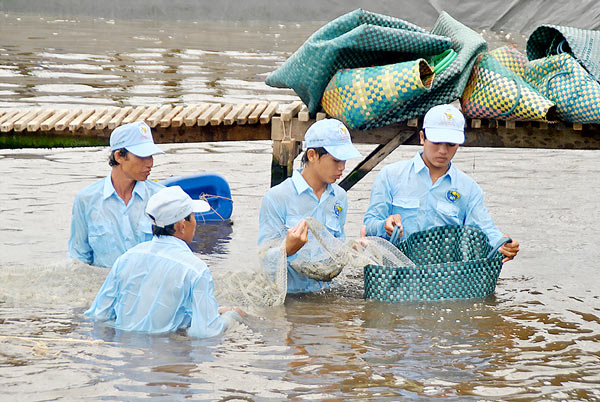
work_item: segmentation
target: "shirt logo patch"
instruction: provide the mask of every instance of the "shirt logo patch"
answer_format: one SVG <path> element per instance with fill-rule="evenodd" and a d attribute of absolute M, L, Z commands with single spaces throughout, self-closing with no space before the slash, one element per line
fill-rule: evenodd
<path fill-rule="evenodd" d="M 449 190 L 446 195 L 447 199 L 451 202 L 454 202 L 458 200 L 461 196 L 457 191 L 453 190 Z"/>
<path fill-rule="evenodd" d="M 336 216 L 339 217 L 340 213 L 342 212 L 342 208 L 340 204 L 338 203 L 336 203 L 333 208 L 333 211 Z"/>

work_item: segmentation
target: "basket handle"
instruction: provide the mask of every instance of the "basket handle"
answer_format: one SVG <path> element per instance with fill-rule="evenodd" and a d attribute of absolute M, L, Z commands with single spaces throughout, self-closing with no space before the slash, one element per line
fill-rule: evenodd
<path fill-rule="evenodd" d="M 506 243 L 512 242 L 512 239 L 509 237 L 504 236 L 506 237 L 501 238 L 497 245 L 491 250 L 487 257 L 488 260 L 491 260 L 499 249 L 500 248 Z"/>
<path fill-rule="evenodd" d="M 400 228 L 399 226 L 395 226 L 389 240 L 394 246 L 398 246 L 397 245 L 400 235 Z"/>
<path fill-rule="evenodd" d="M 443 71 L 453 62 L 457 55 L 457 54 L 454 50 L 450 48 L 445 51 L 441 54 L 435 55 L 431 58 L 431 62 L 433 65 L 433 72 L 437 75 Z"/>

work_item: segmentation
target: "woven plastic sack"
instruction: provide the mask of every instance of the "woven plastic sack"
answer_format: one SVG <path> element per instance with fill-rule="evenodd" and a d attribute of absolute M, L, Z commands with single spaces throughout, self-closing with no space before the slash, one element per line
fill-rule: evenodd
<path fill-rule="evenodd" d="M 323 108 L 328 115 L 342 121 L 351 129 L 361 128 L 370 122 L 376 122 L 389 110 L 429 90 L 431 86 L 435 75 L 432 68 L 423 58 L 418 60 L 381 66 L 350 69 L 344 69 L 337 72 L 327 86 L 323 95 L 322 104 Z"/>
<path fill-rule="evenodd" d="M 563 53 L 569 53 L 593 76 L 596 81 L 600 81 L 600 31 L 583 29 L 571 27 L 551 25 L 542 25 L 535 29 L 528 39 L 526 48 L 528 59 L 534 60 Z"/>
<path fill-rule="evenodd" d="M 567 53 L 560 54 L 530 61 L 525 72 L 525 79 L 544 96 L 556 104 L 558 118 L 568 122 L 600 124 L 600 85 L 577 61 L 574 57 Z"/>
<path fill-rule="evenodd" d="M 368 265 L 364 267 L 364 298 L 390 302 L 413 301 L 426 301 L 446 299 L 461 299 L 485 297 L 493 293 L 502 267 L 503 255 L 498 252 L 499 245 L 494 248 L 489 244 L 487 236 L 478 228 L 467 226 L 443 226 L 412 234 L 397 246 L 415 265 L 397 266 Z M 502 243 L 510 239 L 503 239 Z"/>
<path fill-rule="evenodd" d="M 415 25 L 396 18 L 357 9 L 330 22 L 311 35 L 299 49 L 281 66 L 267 77 L 266 85 L 282 88 L 292 88 L 306 105 L 312 117 L 320 110 L 323 93 L 330 80 L 338 70 L 346 68 L 357 68 L 391 64 L 423 58 L 441 53 L 450 47 L 450 40 L 445 37 L 429 33 L 425 30 Z"/>
<path fill-rule="evenodd" d="M 482 118 L 508 120 L 533 121 L 553 121 L 557 118 L 554 103 L 541 95 L 521 78 L 515 71 L 525 72 L 524 56 L 519 57 L 518 52 L 505 48 L 501 48 L 479 56 L 472 70 L 469 81 L 462 96 L 462 102 L 463 113 L 469 118 Z"/>
<path fill-rule="evenodd" d="M 450 103 L 461 98 L 469 78 L 470 73 L 478 55 L 487 51 L 487 44 L 481 35 L 452 18 L 449 14 L 442 12 L 431 32 L 432 34 L 449 38 L 451 42 L 451 47 L 457 54 L 453 62 L 443 71 L 436 75 L 430 90 L 412 99 L 389 110 L 376 122 L 366 125 L 363 129 L 371 129 L 424 116 L 431 107 L 441 104 Z"/>
<path fill-rule="evenodd" d="M 524 77 L 526 67 L 529 61 L 527 56 L 517 50 L 515 45 L 510 45 L 508 46 L 504 46 L 493 50 L 488 53 L 492 56 L 505 67 L 507 68 L 518 76 L 522 78 Z"/>

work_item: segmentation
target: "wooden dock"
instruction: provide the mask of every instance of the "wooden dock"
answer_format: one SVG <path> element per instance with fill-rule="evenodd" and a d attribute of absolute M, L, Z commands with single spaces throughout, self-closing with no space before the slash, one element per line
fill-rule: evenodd
<path fill-rule="evenodd" d="M 73 146 L 107 145 L 112 130 L 122 124 L 143 120 L 152 128 L 155 142 L 162 143 L 273 140 L 272 186 L 291 175 L 294 158 L 301 152 L 301 145 L 305 131 L 314 121 L 328 117 L 323 113 L 318 113 L 315 120 L 310 118 L 306 107 L 300 100 L 287 104 L 275 102 L 258 102 L 243 104 L 228 104 L 206 103 L 195 105 L 178 105 L 57 109 L 32 108 L 26 109 L 0 109 L 0 148 L 56 147 Z M 467 119 L 465 146 L 488 147 L 564 149 L 600 149 L 600 125 L 524 122 Z M 347 190 L 401 144 L 418 144 L 420 121 L 415 119 L 405 122 L 367 131 L 351 130 L 353 142 L 379 145 L 340 183 Z"/>

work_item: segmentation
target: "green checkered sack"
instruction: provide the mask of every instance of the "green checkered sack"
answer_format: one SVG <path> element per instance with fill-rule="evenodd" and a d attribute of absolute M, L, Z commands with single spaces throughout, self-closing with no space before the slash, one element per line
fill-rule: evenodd
<path fill-rule="evenodd" d="M 448 38 L 430 33 L 415 25 L 396 18 L 369 12 L 361 9 L 357 9 L 330 22 L 311 35 L 299 49 L 281 66 L 267 77 L 266 85 L 282 88 L 292 88 L 307 106 L 312 117 L 320 110 L 322 95 L 327 85 L 336 72 L 341 69 L 377 66 L 424 58 L 442 53 L 452 45 Z"/>
<path fill-rule="evenodd" d="M 493 293 L 502 267 L 503 256 L 498 250 L 502 244 L 511 240 L 504 237 L 496 247 L 491 246 L 486 235 L 479 228 L 468 226 L 454 226 L 450 225 L 430 229 L 412 234 L 397 246 L 415 265 L 411 266 L 395 267 L 368 265 L 364 267 L 364 298 L 391 302 L 410 301 L 426 301 L 446 299 L 461 299 L 485 297 Z M 393 233 L 391 241 L 395 242 Z"/>
<path fill-rule="evenodd" d="M 596 124 L 600 124 L 600 83 L 593 78 L 568 52 L 551 56 L 540 59 L 530 61 L 525 70 L 525 80 L 544 96 L 556 104 L 558 118 L 566 122 Z"/>
<path fill-rule="evenodd" d="M 543 58 L 547 56 L 563 53 L 569 53 L 593 76 L 596 81 L 600 81 L 600 31 L 596 30 L 589 30 L 571 27 L 550 25 L 542 25 L 535 29 L 528 39 L 526 48 L 528 59 L 533 60 Z"/>

